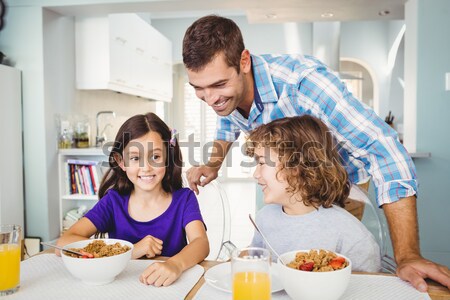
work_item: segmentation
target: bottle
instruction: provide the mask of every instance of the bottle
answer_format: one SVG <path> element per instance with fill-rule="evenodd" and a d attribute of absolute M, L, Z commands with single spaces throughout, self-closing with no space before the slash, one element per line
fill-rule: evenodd
<path fill-rule="evenodd" d="M 59 138 L 59 148 L 62 149 L 71 148 L 72 144 L 72 140 L 69 134 L 65 128 Z"/>
<path fill-rule="evenodd" d="M 89 122 L 77 122 L 75 131 L 74 136 L 75 147 L 78 148 L 88 148 L 89 146 L 89 136 L 90 132 L 89 127 Z"/>

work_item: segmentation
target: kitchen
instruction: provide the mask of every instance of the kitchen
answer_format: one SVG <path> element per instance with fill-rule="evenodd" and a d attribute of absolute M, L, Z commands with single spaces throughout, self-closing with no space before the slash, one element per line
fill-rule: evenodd
<path fill-rule="evenodd" d="M 56 138 L 58 134 L 54 122 L 54 115 L 60 113 L 86 113 L 94 123 L 96 112 L 103 110 L 113 110 L 121 117 L 149 111 L 164 111 L 167 122 L 177 128 L 182 128 L 182 124 L 177 124 L 176 105 L 175 95 L 170 105 L 107 91 L 80 91 L 75 89 L 75 39 L 73 15 L 91 15 L 104 9 L 108 1 L 86 1 L 84 6 L 75 1 L 68 1 L 57 6 L 54 1 L 43 1 L 38 5 L 33 1 L 22 0 L 11 3 L 5 19 L 5 26 L 0 33 L 0 49 L 16 62 L 16 67 L 22 71 L 25 203 L 27 235 L 40 237 L 44 240 L 54 240 L 59 234 L 59 195 L 57 181 L 58 175 Z M 450 47 L 443 28 L 448 28 L 448 18 L 440 17 L 439 11 L 448 9 L 448 3 L 441 1 L 431 4 L 424 1 L 408 1 L 403 22 L 412 30 L 406 33 L 412 42 L 404 46 L 404 74 L 402 62 L 398 62 L 394 71 L 404 75 L 405 92 L 404 111 L 394 110 L 399 119 L 403 116 L 405 142 L 410 143 L 409 152 L 430 152 L 432 157 L 415 159 L 420 181 L 420 194 L 423 198 L 418 201 L 418 208 L 422 249 L 424 256 L 448 266 L 450 265 L 450 242 L 448 238 L 436 239 L 436 236 L 450 236 L 449 205 L 444 188 L 448 183 L 448 174 L 450 167 L 448 152 L 450 141 L 445 131 L 450 125 L 444 114 L 449 111 L 449 91 L 444 89 L 444 74 L 450 70 L 446 57 Z M 341 56 L 358 57 L 376 67 L 386 65 L 388 50 L 397 31 L 388 28 L 398 28 L 402 21 L 397 20 L 380 26 L 369 20 L 353 27 L 351 22 L 341 24 Z M 243 29 L 248 48 L 256 53 L 286 52 L 292 49 L 306 53 L 311 52 L 311 43 L 301 43 L 306 49 L 290 48 L 283 38 L 286 26 L 271 21 L 264 24 L 248 24 L 245 16 L 231 12 L 232 17 Z M 150 13 L 151 25 L 172 41 L 173 63 L 181 63 L 181 40 L 185 29 L 196 18 L 179 13 L 170 17 L 152 19 Z M 390 109 L 398 105 L 398 97 L 404 98 L 393 72 L 381 77 L 381 67 L 376 72 L 379 80 L 378 84 L 379 114 L 384 117 Z M 117 3 L 110 6 L 111 12 L 124 12 Z M 308 36 L 308 28 L 297 22 L 297 28 L 307 33 L 300 37 Z M 263 34 L 273 37 L 268 43 L 257 38 Z M 418 8 L 428 7 L 436 16 L 432 16 Z M 237 199 L 241 193 L 230 194 L 228 199 Z M 435 140 L 428 132 L 435 132 L 441 139 Z M 138 5 L 127 9 L 131 11 L 140 11 Z M 211 12 L 202 8 L 201 15 Z M 422 32 L 435 32 L 433 36 Z M 211 10 L 220 12 L 217 7 Z M 427 48 L 423 45 L 435 45 Z M 254 205 L 247 208 L 252 211 Z"/>

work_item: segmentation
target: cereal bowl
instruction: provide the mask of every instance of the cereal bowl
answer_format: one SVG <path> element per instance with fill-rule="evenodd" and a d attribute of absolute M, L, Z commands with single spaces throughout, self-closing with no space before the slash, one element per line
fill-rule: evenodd
<path fill-rule="evenodd" d="M 113 245 L 118 242 L 122 246 L 127 246 L 131 249 L 123 253 L 106 257 L 92 258 L 87 258 L 73 257 L 62 251 L 61 256 L 64 264 L 68 271 L 75 277 L 87 284 L 94 285 L 103 285 L 114 281 L 115 277 L 124 270 L 131 258 L 131 254 L 133 249 L 133 244 L 127 241 L 118 239 L 97 239 L 84 240 L 65 245 L 63 249 L 78 249 L 83 248 L 95 241 L 104 241 L 106 245 Z"/>
<path fill-rule="evenodd" d="M 334 254 L 345 259 L 348 264 L 346 267 L 332 271 L 318 272 L 304 271 L 299 269 L 295 269 L 282 264 L 279 258 L 277 264 L 273 264 L 276 270 L 278 276 L 287 294 L 294 300 L 336 300 L 340 298 L 345 291 L 349 283 L 351 272 L 351 261 L 346 257 L 338 253 Z M 292 262 L 295 258 L 298 252 L 308 252 L 311 250 L 296 250 L 280 255 L 281 259 L 286 263 Z"/>

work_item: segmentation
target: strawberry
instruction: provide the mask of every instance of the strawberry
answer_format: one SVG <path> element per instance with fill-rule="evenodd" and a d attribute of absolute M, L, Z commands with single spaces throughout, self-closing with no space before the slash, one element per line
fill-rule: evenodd
<path fill-rule="evenodd" d="M 314 262 L 307 262 L 305 263 L 304 263 L 300 265 L 299 266 L 299 270 L 306 271 L 312 271 L 314 267 Z"/>
<path fill-rule="evenodd" d="M 335 270 L 341 268 L 342 266 L 345 262 L 346 261 L 345 258 L 341 257 L 336 257 L 332 259 L 331 259 L 329 263 L 329 267 L 330 266 Z"/>

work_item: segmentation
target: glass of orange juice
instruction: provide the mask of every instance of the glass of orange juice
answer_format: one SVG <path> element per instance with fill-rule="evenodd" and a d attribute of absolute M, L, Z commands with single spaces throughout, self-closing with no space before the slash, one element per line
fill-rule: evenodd
<path fill-rule="evenodd" d="M 0 296 L 8 295 L 14 293 L 19 289 L 20 277 L 21 244 L 21 237 L 22 233 L 21 226 L 17 225 L 0 225 Z"/>
<path fill-rule="evenodd" d="M 232 276 L 232 288 L 233 300 L 270 300 L 271 298 L 270 256 L 269 250 L 261 248 L 251 247 L 247 248 L 239 249 L 234 250 L 231 258 Z"/>

